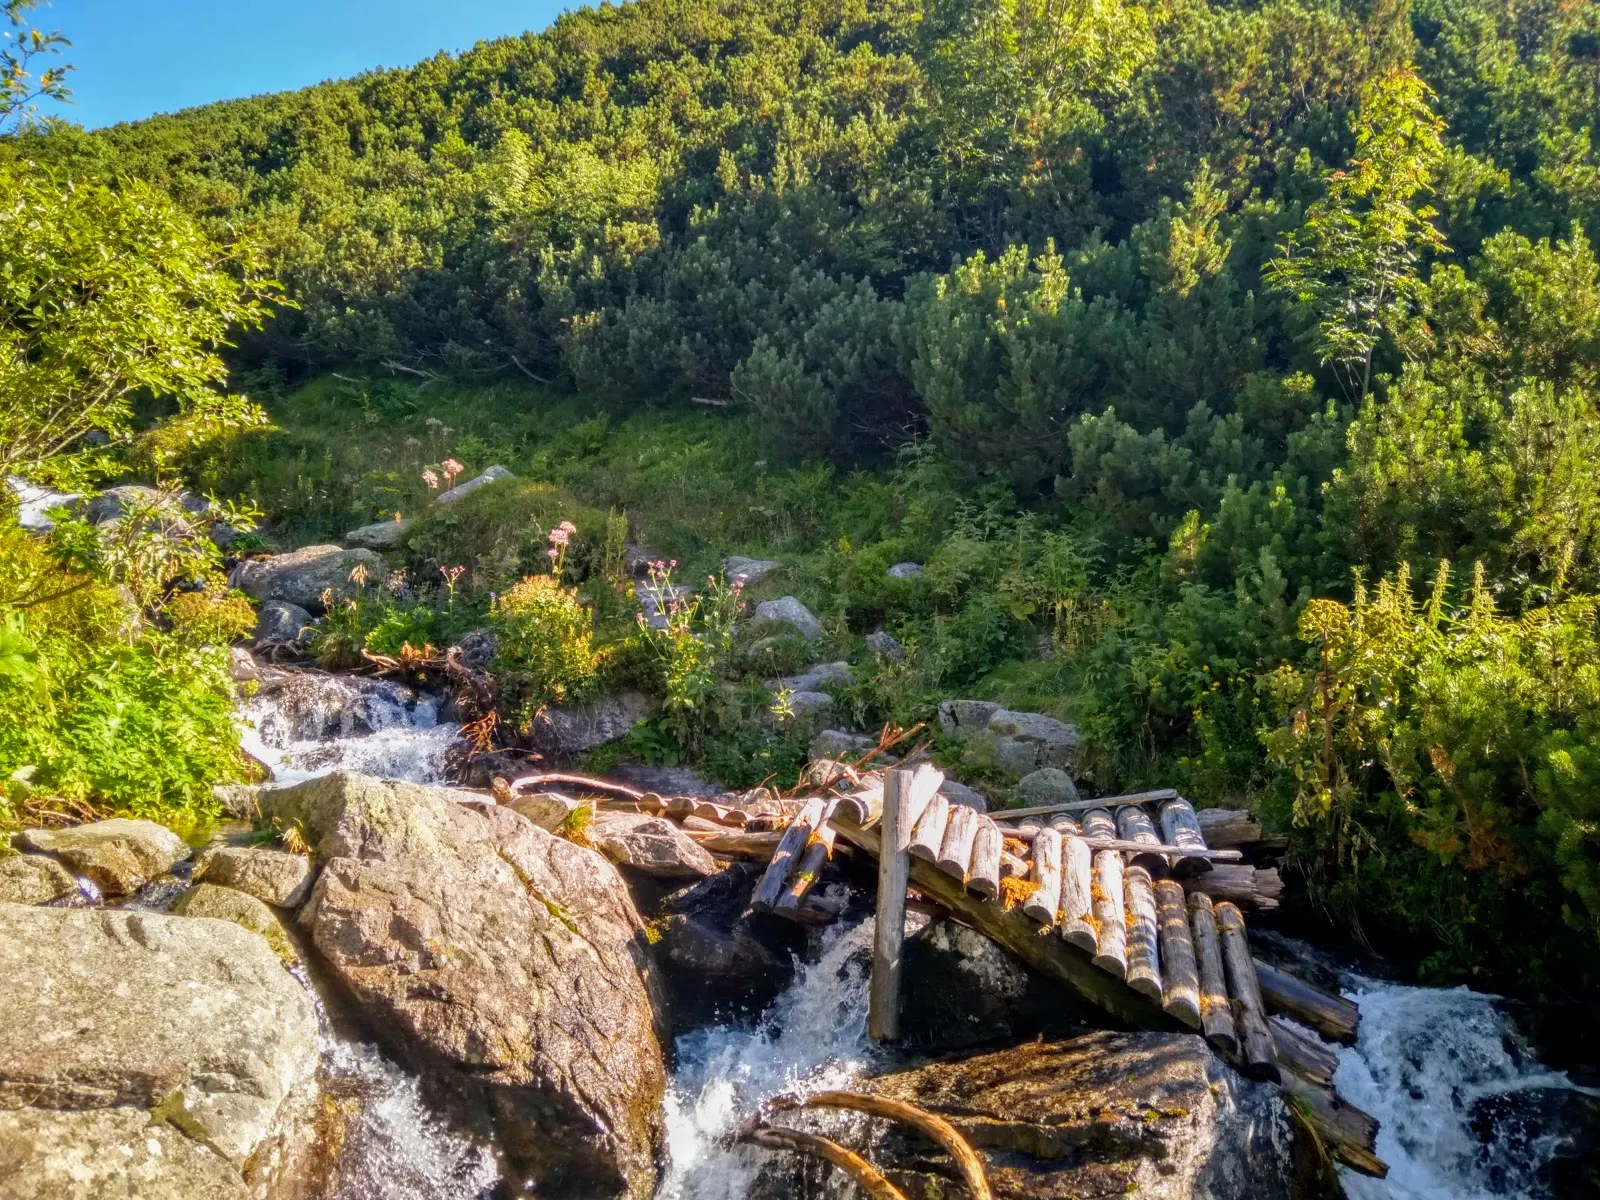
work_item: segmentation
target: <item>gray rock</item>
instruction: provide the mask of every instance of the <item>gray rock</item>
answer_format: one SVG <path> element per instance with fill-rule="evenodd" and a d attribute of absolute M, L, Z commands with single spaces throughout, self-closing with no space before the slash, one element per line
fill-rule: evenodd
<path fill-rule="evenodd" d="M 63 897 L 74 895 L 78 889 L 77 881 L 71 873 L 53 859 L 38 855 L 8 855 L 0 858 L 0 903 L 35 905 L 47 904 Z"/>
<path fill-rule="evenodd" d="M 116 818 L 65 829 L 28 829 L 17 835 L 22 849 L 54 857 L 73 873 L 90 879 L 106 897 L 129 895 L 142 884 L 164 874 L 190 854 L 190 849 L 178 836 L 161 825 L 145 820 Z"/>
<path fill-rule="evenodd" d="M 440 506 L 449 506 L 478 490 L 500 479 L 514 478 L 513 474 L 503 466 L 493 465 L 486 469 L 483 473 L 444 492 L 435 498 L 434 503 Z"/>
<path fill-rule="evenodd" d="M 864 735 L 833 729 L 824 729 L 813 738 L 808 749 L 811 760 L 829 760 L 836 761 L 847 757 L 853 759 L 877 746 L 877 739 Z"/>
<path fill-rule="evenodd" d="M 866 636 L 865 643 L 868 649 L 877 656 L 894 662 L 905 661 L 905 651 L 893 636 L 882 630 L 878 630 Z"/>
<path fill-rule="evenodd" d="M 200 859 L 193 876 L 194 882 L 207 881 L 240 891 L 268 904 L 283 908 L 296 908 L 308 897 L 313 880 L 312 863 L 303 856 L 263 847 L 225 846 L 207 851 Z"/>
<path fill-rule="evenodd" d="M 0 1195 L 7 1197 L 181 1200 L 299 1194 L 307 1179 L 317 1097 L 317 1021 L 313 1001 L 258 936 L 225 922 L 119 910 L 0 907 L 0 1109 Z"/>
<path fill-rule="evenodd" d="M 1027 774 L 1017 784 L 1017 793 L 1031 805 L 1046 805 L 1076 801 L 1079 797 L 1073 779 L 1063 770 L 1053 767 L 1045 767 Z"/>
<path fill-rule="evenodd" d="M 952 779 L 946 779 L 939 789 L 939 794 L 944 795 L 949 803 L 962 805 L 972 808 L 981 813 L 989 812 L 989 804 L 986 797 L 965 784 Z"/>
<path fill-rule="evenodd" d="M 60 507 L 69 509 L 82 498 L 82 493 L 64 493 L 32 484 L 18 476 L 8 476 L 6 480 L 7 486 L 16 499 L 18 506 L 18 519 L 21 527 L 31 533 L 46 533 L 54 527 L 54 520 L 47 515 L 50 509 Z"/>
<path fill-rule="evenodd" d="M 914 562 L 901 562 L 893 565 L 887 569 L 886 574 L 889 578 L 905 580 L 922 578 L 924 571 L 922 565 Z"/>
<path fill-rule="evenodd" d="M 214 784 L 212 790 L 213 797 L 232 818 L 254 822 L 258 814 L 258 799 L 261 789 L 259 784 Z"/>
<path fill-rule="evenodd" d="M 960 742 L 988 726 L 990 718 L 1002 708 L 998 703 L 987 701 L 951 699 L 940 702 L 938 716 L 940 727 L 947 737 Z"/>
<path fill-rule="evenodd" d="M 220 549 L 225 551 L 231 549 L 243 533 L 239 528 L 225 521 L 219 519 L 212 522 L 209 536 L 212 542 Z"/>
<path fill-rule="evenodd" d="M 245 560 L 234 567 L 229 583 L 257 601 L 278 601 L 297 606 L 315 615 L 325 611 L 324 592 L 337 599 L 348 597 L 358 589 L 351 576 L 359 566 L 374 585 L 382 579 L 386 569 L 381 557 L 369 549 L 347 549 L 333 545 L 315 545 L 268 557 Z"/>
<path fill-rule="evenodd" d="M 259 682 L 260 672 L 249 650 L 238 646 L 230 647 L 230 661 L 229 665 L 230 677 L 235 683 Z"/>
<path fill-rule="evenodd" d="M 529 737 L 535 748 L 546 755 L 573 756 L 623 736 L 637 723 L 649 717 L 656 708 L 650 697 L 635 691 L 623 691 L 590 705 L 574 706 L 552 706 L 544 710 L 533 723 Z"/>
<path fill-rule="evenodd" d="M 576 800 L 558 793 L 548 792 L 539 792 L 513 797 L 505 806 L 518 813 L 540 828 L 552 832 L 558 831 L 567 820 L 582 805 Z"/>
<path fill-rule="evenodd" d="M 471 631 L 461 637 L 455 648 L 457 661 L 463 666 L 475 670 L 480 670 L 488 667 L 498 653 L 498 644 L 493 630 L 486 628 Z"/>
<path fill-rule="evenodd" d="M 677 880 L 703 878 L 716 872 L 716 864 L 709 852 L 691 839 L 673 821 L 638 813 L 598 812 L 587 829 L 588 839 L 613 862 L 654 878 Z"/>
<path fill-rule="evenodd" d="M 311 613 L 298 605 L 270 600 L 261 604 L 258 613 L 258 620 L 254 636 L 257 645 L 266 645 L 297 642 L 303 640 L 303 635 L 312 624 L 313 619 Z"/>
<path fill-rule="evenodd" d="M 623 569 L 629 576 L 642 579 L 647 577 L 651 563 L 665 560 L 666 556 L 655 550 L 629 540 L 625 542 L 622 560 Z"/>
<path fill-rule="evenodd" d="M 1041 714 L 1012 712 L 1002 709 L 992 713 L 986 729 L 995 739 L 994 762 L 998 765 L 1017 774 L 1025 774 L 1038 767 L 1053 766 L 1070 770 L 1076 766 L 1080 735 L 1075 727 Z"/>
<path fill-rule="evenodd" d="M 374 550 L 391 550 L 399 547 L 414 524 L 413 519 L 405 518 L 397 520 L 392 518 L 360 527 L 347 532 L 344 539 L 347 545 Z"/>
<path fill-rule="evenodd" d="M 794 596 L 786 596 L 777 600 L 767 601 L 757 605 L 753 615 L 755 622 L 787 623 L 808 640 L 814 640 L 823 634 L 822 622 Z"/>
<path fill-rule="evenodd" d="M 135 507 L 151 507 L 162 510 L 173 509 L 186 518 L 203 518 L 210 514 L 214 507 L 205 497 L 186 491 L 173 493 L 145 485 L 122 485 L 108 489 L 81 505 L 78 515 L 92 524 L 101 525 L 118 520 Z"/>
<path fill-rule="evenodd" d="M 295 963 L 298 957 L 291 940 L 270 908 L 258 898 L 243 891 L 211 883 L 201 883 L 184 891 L 174 902 L 168 910 L 172 915 L 228 921 L 263 938 L 278 957 L 289 963 Z"/>
<path fill-rule="evenodd" d="M 723 560 L 722 567 L 726 580 L 731 583 L 742 578 L 747 585 L 756 582 L 766 575 L 783 566 L 780 562 L 772 560 L 762 560 L 739 556 L 729 556 Z"/>
<path fill-rule="evenodd" d="M 300 917 L 326 966 L 376 1028 L 418 1067 L 485 1103 L 495 1120 L 500 1148 L 530 1191 L 553 1198 L 610 1197 L 645 1200 L 655 1187 L 666 1070 L 655 1006 L 658 995 L 643 925 L 616 870 L 603 856 L 545 832 L 511 810 L 466 793 L 338 773 L 262 794 L 266 818 L 298 822 L 326 864 Z"/>
<path fill-rule="evenodd" d="M 854 674 L 849 664 L 842 661 L 818 664 L 801 674 L 777 679 L 771 685 L 774 690 L 781 688 L 794 692 L 814 692 L 829 686 L 846 686 L 853 682 Z"/>
<path fill-rule="evenodd" d="M 788 707 L 795 716 L 809 720 L 824 719 L 833 712 L 834 699 L 830 694 L 810 691 L 792 692 L 788 697 Z"/>
<path fill-rule="evenodd" d="M 674 602 L 685 600 L 693 594 L 693 589 L 684 585 L 660 586 L 640 584 L 635 586 L 635 595 L 647 623 L 651 628 L 664 629 L 668 628 L 670 611 Z"/>

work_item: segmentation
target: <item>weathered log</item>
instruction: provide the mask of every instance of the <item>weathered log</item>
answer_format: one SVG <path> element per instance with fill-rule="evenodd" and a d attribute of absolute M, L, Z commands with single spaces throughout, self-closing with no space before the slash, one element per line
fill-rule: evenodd
<path fill-rule="evenodd" d="M 886 775 L 884 803 L 879 826 L 883 848 L 879 861 L 874 948 L 870 983 L 868 1033 L 875 1042 L 893 1041 L 900 1033 L 900 990 L 904 921 L 909 864 L 908 844 L 911 831 L 909 820 L 914 777 L 910 772 L 895 770 Z M 835 826 L 842 827 L 842 818 Z"/>
<path fill-rule="evenodd" d="M 1158 858 L 1191 857 L 1236 864 L 1243 856 L 1237 849 L 1193 849 L 1159 842 L 1133 841 L 1115 835 L 1106 837 L 1092 836 L 1086 831 L 1082 836 L 1092 849 L 1114 849 L 1132 855 L 1145 854 Z M 1024 842 L 1031 842 L 1040 830 L 1023 825 L 1013 829 L 1005 829 L 1006 836 Z"/>
<path fill-rule="evenodd" d="M 911 863 L 911 884 L 964 923 L 1000 944 L 1031 969 L 1062 982 L 1130 1028 L 1165 1030 L 1183 1029 L 1182 1025 L 1149 1000 L 1092 966 L 1086 956 L 1058 938 L 1040 936 L 1039 926 L 1018 909 L 1010 910 L 970 894 L 963 886 L 925 862 L 913 859 Z M 881 827 L 865 830 L 842 817 L 834 821 L 843 839 L 870 854 L 878 854 Z"/>
<path fill-rule="evenodd" d="M 825 801 L 819 796 L 808 801 L 784 832 L 767 870 L 759 882 L 752 898 L 751 907 L 756 911 L 768 911 L 777 903 L 799 856 L 809 841 L 824 812 Z"/>
<path fill-rule="evenodd" d="M 1201 829 L 1194 809 L 1188 800 L 1179 797 L 1161 804 L 1159 811 L 1163 842 L 1203 851 L 1209 847 Z M 1171 862 L 1172 873 L 1177 876 L 1199 874 L 1209 869 L 1209 860 L 1174 858 Z"/>
<path fill-rule="evenodd" d="M 921 820 L 928 807 L 943 785 L 946 777 L 930 763 L 922 762 L 913 767 L 910 787 L 909 816 L 909 828 L 914 829 Z"/>
<path fill-rule="evenodd" d="M 684 828 L 686 835 L 714 855 L 770 863 L 782 840 L 783 832 L 738 832 L 729 830 L 714 832 L 691 828 Z"/>
<path fill-rule="evenodd" d="M 1174 789 L 1167 788 L 1147 792 L 1011 809 L 1000 810 L 992 814 L 996 819 L 1013 820 L 1050 814 L 1084 812 L 1100 808 L 1110 808 L 1121 805 L 1159 802 L 1176 797 L 1179 793 Z"/>
<path fill-rule="evenodd" d="M 1280 1067 L 1311 1083 L 1330 1088 L 1339 1063 L 1337 1053 L 1314 1035 L 1307 1032 L 1292 1022 L 1278 1016 L 1271 1016 L 1268 1020 L 1278 1057 Z"/>
<path fill-rule="evenodd" d="M 1360 1017 L 1359 1008 L 1351 1001 L 1318 989 L 1294 976 L 1257 959 L 1255 965 L 1260 992 L 1268 1008 L 1294 1018 L 1326 1039 L 1346 1044 L 1355 1043 Z"/>
<path fill-rule="evenodd" d="M 1193 1028 L 1202 1028 L 1198 971 L 1184 894 L 1181 885 L 1169 878 L 1154 881 L 1160 946 L 1163 1009 Z"/>
<path fill-rule="evenodd" d="M 1203 891 L 1215 901 L 1228 901 L 1265 912 L 1278 908 L 1283 888 L 1282 880 L 1276 868 L 1264 868 L 1224 861 L 1214 865 L 1212 870 L 1202 875 L 1185 878 L 1182 883 L 1187 891 Z M 1224 854 L 1239 855 L 1239 850 L 1213 850 L 1209 852 L 1215 857 Z"/>
<path fill-rule="evenodd" d="M 1109 841 L 1118 839 L 1115 819 L 1110 810 L 1103 808 L 1095 808 L 1084 812 L 1081 823 L 1082 827 L 1082 834 L 1086 841 Z"/>
<path fill-rule="evenodd" d="M 798 909 L 819 877 L 823 867 L 832 855 L 836 832 L 828 821 L 836 807 L 836 802 L 829 802 L 810 840 L 803 851 L 783 893 L 774 907 L 775 912 L 788 914 Z"/>
<path fill-rule="evenodd" d="M 981 815 L 973 808 L 963 805 L 956 805 L 949 808 L 945 836 L 935 864 L 947 874 L 964 882 L 968 877 L 973 845 Z"/>
<path fill-rule="evenodd" d="M 1003 848 L 1003 835 L 998 826 L 986 818 L 981 818 L 974 839 L 969 871 L 968 886 L 972 891 L 981 896 L 992 899 L 999 894 L 1001 859 Z"/>
<path fill-rule="evenodd" d="M 1120 855 L 1114 851 L 1104 850 L 1095 853 L 1093 861 L 1093 897 L 1097 942 L 1093 964 L 1120 980 L 1125 978 L 1127 968 L 1124 902 L 1123 865 Z"/>
<path fill-rule="evenodd" d="M 1308 1082 L 1291 1073 L 1285 1073 L 1280 1084 L 1295 1102 L 1294 1107 L 1305 1119 L 1332 1157 L 1359 1172 L 1380 1178 L 1387 1176 L 1389 1167 L 1375 1152 L 1379 1123 L 1375 1118 L 1338 1097 L 1331 1089 Z"/>
<path fill-rule="evenodd" d="M 913 856 L 929 862 L 936 862 L 947 828 L 950 805 L 944 795 L 936 795 L 931 798 L 912 831 L 909 843 L 909 851 Z"/>
<path fill-rule="evenodd" d="M 1027 877 L 1031 869 L 1029 861 L 1009 852 L 1002 850 L 1000 865 L 1000 875 L 1002 879 Z"/>
<path fill-rule="evenodd" d="M 829 1139 L 805 1132 L 760 1124 L 758 1118 L 753 1118 L 740 1127 L 734 1140 L 776 1150 L 822 1158 L 836 1166 L 851 1178 L 871 1200 L 906 1200 L 905 1195 L 861 1156 Z"/>
<path fill-rule="evenodd" d="M 1120 840 L 1139 846 L 1161 847 L 1162 840 L 1149 813 L 1141 805 L 1122 805 L 1114 811 Z M 1136 851 L 1129 856 L 1129 863 L 1143 866 L 1147 871 L 1158 872 L 1166 867 L 1167 861 L 1164 857 Z"/>
<path fill-rule="evenodd" d="M 1127 930 L 1126 945 L 1127 967 L 1125 978 L 1129 986 L 1158 1001 L 1164 998 L 1158 946 L 1157 914 L 1152 880 L 1148 869 L 1137 860 L 1125 868 L 1124 879 Z"/>
<path fill-rule="evenodd" d="M 1023 902 L 1022 908 L 1025 915 L 1048 928 L 1053 928 L 1058 913 L 1061 882 L 1061 837 L 1055 830 L 1046 828 L 1040 831 L 1033 844 L 1032 878 L 1037 887 Z"/>
<path fill-rule="evenodd" d="M 1049 827 L 1054 829 L 1065 837 L 1069 835 L 1078 835 L 1082 832 L 1079 823 L 1074 816 L 1063 814 L 1057 814 L 1047 818 L 1046 823 Z"/>
<path fill-rule="evenodd" d="M 876 824 L 881 818 L 884 789 L 883 781 L 879 778 L 840 798 L 839 812 L 847 813 L 859 823 L 865 826 Z"/>
<path fill-rule="evenodd" d="M 1249 811 L 1225 809 L 1203 809 L 1196 812 L 1197 823 L 1207 845 L 1215 848 L 1248 845 L 1262 840 L 1262 828 Z"/>
<path fill-rule="evenodd" d="M 824 1091 L 813 1094 L 804 1101 L 804 1107 L 844 1109 L 895 1120 L 910 1125 L 942 1146 L 955 1164 L 968 1194 L 974 1200 L 994 1200 L 982 1159 L 956 1128 L 943 1118 L 906 1102 L 886 1097 L 846 1091 Z"/>
<path fill-rule="evenodd" d="M 1092 851 L 1079 836 L 1066 836 L 1062 838 L 1061 933 L 1069 942 L 1092 955 L 1097 950 L 1097 939 L 1093 919 Z"/>
<path fill-rule="evenodd" d="M 1223 901 L 1214 907 L 1230 997 L 1234 1003 L 1234 1013 L 1240 1039 L 1240 1053 L 1247 1074 L 1256 1078 L 1276 1081 L 1280 1077 L 1271 1032 L 1266 1023 L 1266 1015 L 1254 962 L 1249 952 L 1243 916 L 1235 905 Z"/>
<path fill-rule="evenodd" d="M 1188 903 L 1199 980 L 1201 1027 L 1207 1041 L 1225 1057 L 1231 1059 L 1238 1054 L 1238 1038 L 1225 981 L 1225 974 L 1212 901 L 1203 892 L 1189 894 Z"/>
<path fill-rule="evenodd" d="M 705 800 L 696 800 L 691 803 L 688 815 L 736 828 L 742 829 L 748 819 L 748 813 L 743 810 Z"/>

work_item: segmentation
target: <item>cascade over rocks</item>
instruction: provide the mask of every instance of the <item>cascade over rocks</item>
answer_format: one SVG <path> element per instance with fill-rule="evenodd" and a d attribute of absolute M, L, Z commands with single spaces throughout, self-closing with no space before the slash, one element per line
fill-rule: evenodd
<path fill-rule="evenodd" d="M 438 1072 L 486 1102 L 508 1160 L 541 1196 L 644 1199 L 654 1190 L 665 1074 L 659 996 L 643 926 L 614 867 L 598 854 L 547 833 L 513 811 L 464 792 L 339 773 L 262 794 L 263 816 L 300 825 L 325 867 L 300 917 L 317 951 L 378 1032 L 419 1068 Z"/>
<path fill-rule="evenodd" d="M 146 820 L 116 818 L 64 829 L 28 829 L 16 836 L 21 848 L 29 852 L 50 855 L 71 871 L 92 881 L 106 897 L 132 894 L 141 884 L 164 874 L 190 854 L 189 848 L 178 836 L 162 826 Z"/>
<path fill-rule="evenodd" d="M 317 1096 L 317 1020 L 312 1000 L 259 936 L 225 922 L 119 910 L 46 909 L 0 904 L 0 1127 L 0 1197 L 4 1200 L 71 1200 L 118 1196 L 136 1200 L 268 1200 L 297 1194 L 309 1168 Z"/>

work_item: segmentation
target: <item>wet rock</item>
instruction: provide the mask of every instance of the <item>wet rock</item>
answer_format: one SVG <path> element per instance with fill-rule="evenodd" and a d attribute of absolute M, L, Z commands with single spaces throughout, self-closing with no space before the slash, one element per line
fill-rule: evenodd
<path fill-rule="evenodd" d="M 487 1102 L 510 1165 L 540 1196 L 644 1199 L 654 1188 L 666 1067 L 657 1020 L 658 991 L 642 923 L 615 868 L 600 855 L 543 831 L 516 813 L 466 793 L 339 773 L 263 794 L 266 816 L 300 823 L 326 865 L 300 918 L 325 963 L 378 1031 L 413 1063 Z"/>
<path fill-rule="evenodd" d="M 498 652 L 497 640 L 493 630 L 486 628 L 471 631 L 460 638 L 455 648 L 457 661 L 463 666 L 473 670 L 484 670 L 494 659 Z"/>
<path fill-rule="evenodd" d="M 875 656 L 895 662 L 905 661 L 905 651 L 893 636 L 882 630 L 878 630 L 865 636 L 865 645 Z"/>
<path fill-rule="evenodd" d="M 782 566 L 780 562 L 772 560 L 762 560 L 739 556 L 729 556 L 723 560 L 722 567 L 725 578 L 730 584 L 741 579 L 748 585 L 756 582 L 768 574 Z"/>
<path fill-rule="evenodd" d="M 552 832 L 558 831 L 575 811 L 582 806 L 578 801 L 561 794 L 550 792 L 542 792 L 513 797 L 505 806 L 518 813 L 540 828 Z"/>
<path fill-rule="evenodd" d="M 126 1197 L 141 1200 L 213 1200 L 298 1194 L 309 1182 L 309 1152 L 316 1103 L 317 1023 L 312 1000 L 258 936 L 225 922 L 116 910 L 0 907 L 0 1100 L 0 1196 L 37 1198 Z"/>
<path fill-rule="evenodd" d="M 664 797 L 677 796 L 689 796 L 711 799 L 721 796 L 724 791 L 723 787 L 708 780 L 688 767 L 656 766 L 635 762 L 618 763 L 607 773 L 607 777 L 640 791 L 651 792 Z"/>
<path fill-rule="evenodd" d="M 476 491 L 498 480 L 514 478 L 512 472 L 500 465 L 492 465 L 481 474 L 442 493 L 434 499 L 434 503 L 439 506 L 450 506 Z"/>
<path fill-rule="evenodd" d="M 265 903 L 282 908 L 297 908 L 309 895 L 313 879 L 312 863 L 303 856 L 261 847 L 227 846 L 207 851 L 198 863 L 192 879 L 196 882 L 210 882 L 243 892 Z"/>
<path fill-rule="evenodd" d="M 51 855 L 73 873 L 90 879 L 106 897 L 131 895 L 141 884 L 164 874 L 190 854 L 189 848 L 175 833 L 151 821 L 117 818 L 64 829 L 29 829 L 17 835 L 21 848 L 34 853 Z"/>
<path fill-rule="evenodd" d="M 1050 766 L 1071 769 L 1076 765 L 1080 737 L 1077 728 L 1042 714 L 1012 712 L 1001 709 L 991 715 L 985 731 L 993 738 L 993 760 L 996 765 L 1020 775 L 1025 775 L 1040 767 Z"/>
<path fill-rule="evenodd" d="M 703 877 L 716 873 L 717 867 L 711 855 L 670 820 L 636 813 L 598 812 L 588 826 L 587 836 L 612 862 L 653 878 L 678 880 Z"/>
<path fill-rule="evenodd" d="M 31 533 L 46 533 L 54 527 L 54 520 L 48 516 L 49 510 L 58 507 L 70 509 L 76 501 L 82 500 L 81 493 L 64 493 L 30 483 L 20 476 L 7 476 L 6 484 L 18 503 L 18 520 L 21 527 Z"/>
<path fill-rule="evenodd" d="M 846 758 L 854 759 L 876 747 L 878 740 L 870 736 L 833 729 L 823 729 L 811 741 L 809 747 L 809 757 L 813 760 L 837 761 Z"/>
<path fill-rule="evenodd" d="M 311 613 L 298 605 L 270 600 L 260 605 L 254 638 L 257 646 L 302 642 L 313 621 Z"/>
<path fill-rule="evenodd" d="M 627 734 L 635 724 L 649 717 L 655 710 L 655 702 L 643 693 L 625 690 L 590 705 L 572 706 L 552 706 L 544 710 L 533 723 L 529 737 L 536 749 L 549 756 L 572 757 Z"/>
<path fill-rule="evenodd" d="M 467 787 L 489 789 L 496 777 L 511 781 L 529 773 L 533 766 L 525 754 L 508 750 L 479 753 L 471 751 L 469 746 L 470 757 L 466 760 L 463 782 Z"/>
<path fill-rule="evenodd" d="M 259 721 L 259 732 L 267 745 L 284 746 L 297 741 L 322 741 L 368 735 L 382 728 L 406 722 L 417 697 L 411 690 L 393 681 L 355 676 L 335 676 L 311 672 L 286 672 L 270 680 L 263 678 L 260 692 L 271 695 L 275 702 L 270 712 Z"/>
<path fill-rule="evenodd" d="M 820 691 L 823 687 L 836 686 L 846 686 L 853 682 L 854 674 L 848 662 L 838 661 L 816 665 L 801 674 L 775 679 L 771 685 L 773 689 L 785 689 L 796 693 Z"/>
<path fill-rule="evenodd" d="M 939 794 L 943 795 L 952 804 L 958 804 L 972 808 L 981 813 L 987 813 L 990 807 L 986 797 L 965 784 L 953 779 L 946 779 L 939 789 Z"/>
<path fill-rule="evenodd" d="M 893 565 L 886 570 L 886 577 L 903 580 L 920 579 L 924 573 L 922 565 L 914 562 L 901 562 Z"/>
<path fill-rule="evenodd" d="M 1079 798 L 1077 790 L 1071 776 L 1059 768 L 1045 767 L 1027 774 L 1017 783 L 1016 792 L 1030 805 L 1045 805 L 1075 801 Z"/>
<path fill-rule="evenodd" d="M 78 889 L 77 881 L 71 873 L 53 859 L 39 855 L 10 855 L 0 858 L 0 903 L 31 905 L 41 905 L 75 894 Z"/>
<path fill-rule="evenodd" d="M 263 938 L 279 958 L 291 963 L 297 961 L 297 954 L 289 937 L 270 908 L 258 898 L 241 891 L 211 883 L 201 883 L 183 892 L 168 910 L 172 915 L 196 918 L 211 918 L 230 922 Z"/>
<path fill-rule="evenodd" d="M 763 602 L 757 605 L 753 615 L 754 621 L 787 624 L 808 640 L 814 640 L 822 635 L 823 629 L 821 622 L 806 606 L 793 596 L 786 596 L 776 600 Z"/>
<path fill-rule="evenodd" d="M 356 528 L 346 533 L 344 540 L 348 546 L 379 551 L 395 549 L 402 545 L 414 521 L 406 518 L 396 519 L 392 518 Z"/>
<path fill-rule="evenodd" d="M 260 672 L 254 659 L 248 650 L 242 647 L 235 646 L 230 648 L 230 677 L 235 683 L 258 682 L 260 678 Z"/>
<path fill-rule="evenodd" d="M 385 568 L 382 558 L 369 549 L 348 549 L 333 545 L 314 545 L 283 554 L 245 560 L 237 565 L 230 576 L 230 584 L 258 601 L 277 601 L 297 606 L 312 614 L 320 614 L 325 610 L 324 592 L 339 600 L 354 594 L 358 585 L 350 577 L 360 567 L 374 584 L 384 576 Z"/>
<path fill-rule="evenodd" d="M 1160 1200 L 1287 1200 L 1294 1172 L 1292 1127 L 1285 1103 L 1275 1086 L 1247 1082 L 1213 1057 L 1200 1038 L 1185 1034 L 1096 1032 L 1064 1041 L 1038 1042 L 880 1077 L 868 1086 L 877 1093 L 917 1104 L 949 1119 L 982 1154 L 996 1200 L 1048 1200 L 1132 1196 Z M 883 1122 L 873 1122 L 868 1157 L 914 1200 L 949 1197 L 951 1165 L 921 1136 Z"/>
<path fill-rule="evenodd" d="M 990 718 L 1002 708 L 997 702 L 951 699 L 940 702 L 938 713 L 940 727 L 947 737 L 960 741 L 987 727 Z"/>

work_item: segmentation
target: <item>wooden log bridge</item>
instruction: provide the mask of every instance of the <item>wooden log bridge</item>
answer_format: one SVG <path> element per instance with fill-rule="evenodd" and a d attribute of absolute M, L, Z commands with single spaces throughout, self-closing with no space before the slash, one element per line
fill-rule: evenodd
<path fill-rule="evenodd" d="M 944 776 L 927 764 L 863 780 L 848 794 L 807 800 L 780 839 L 753 897 L 753 907 L 782 912 L 781 902 L 798 903 L 823 862 L 843 843 L 877 861 L 877 908 L 868 1032 L 875 1040 L 894 1041 L 899 1036 L 901 955 L 908 893 L 993 939 L 1041 975 L 1055 979 L 1127 1027 L 1196 1033 L 1243 1075 L 1279 1084 L 1330 1155 L 1358 1171 L 1382 1177 L 1388 1169 L 1375 1153 L 1377 1121 L 1339 1098 L 1332 1085 L 1334 1053 L 1323 1041 L 1353 1042 L 1359 1015 L 1356 1006 L 1251 957 L 1241 905 L 1276 907 L 1277 876 L 1240 864 L 1237 847 L 1261 839 L 1260 827 L 1243 812 L 1199 812 L 1173 789 L 982 814 L 939 793 Z"/>

